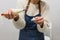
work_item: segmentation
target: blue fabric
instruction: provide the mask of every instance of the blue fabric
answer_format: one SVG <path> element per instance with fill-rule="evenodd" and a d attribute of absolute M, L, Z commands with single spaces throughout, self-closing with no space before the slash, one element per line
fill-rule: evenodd
<path fill-rule="evenodd" d="M 30 20 L 33 19 L 31 18 L 38 16 L 42 16 L 39 14 L 35 16 L 28 16 L 26 13 L 25 16 L 26 25 L 24 29 L 20 30 L 19 40 L 44 40 L 44 33 L 38 31 L 37 28 L 37 24 Z"/>

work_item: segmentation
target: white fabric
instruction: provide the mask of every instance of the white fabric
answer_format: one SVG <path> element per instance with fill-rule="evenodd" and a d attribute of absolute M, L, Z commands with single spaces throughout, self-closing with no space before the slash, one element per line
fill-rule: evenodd
<path fill-rule="evenodd" d="M 45 40 L 51 40 L 48 36 L 44 36 L 45 38 Z"/>
<path fill-rule="evenodd" d="M 44 25 L 43 28 L 40 28 L 39 24 L 37 24 L 37 28 L 39 32 L 44 32 L 44 34 L 50 37 L 51 22 L 48 20 L 47 15 L 45 14 L 47 12 L 48 9 L 46 8 L 45 12 L 42 15 L 44 17 Z M 23 29 L 25 26 L 26 24 L 24 15 L 25 14 L 24 11 L 19 13 L 19 20 L 18 21 L 15 21 L 13 20 L 13 23 L 17 29 L 18 28 L 18 29 Z M 29 16 L 34 16 L 38 14 L 38 11 L 37 8 L 35 7 L 36 5 L 30 4 L 30 6 L 28 10 L 27 15 L 29 15 Z M 21 8 L 19 8 L 20 6 L 17 7 L 17 10 L 19 10 L 20 11 L 20 9 L 24 9 L 24 7 L 25 5 L 24 5 L 25 3 L 21 5 Z M 14 12 L 17 12 L 16 9 L 13 10 Z M 20 5 L 21 3 L 18 3 Z M 22 2 L 23 3 L 23 2 Z M 44 8 L 44 7 L 43 7 Z M 19 8 L 19 9 L 18 8 Z"/>

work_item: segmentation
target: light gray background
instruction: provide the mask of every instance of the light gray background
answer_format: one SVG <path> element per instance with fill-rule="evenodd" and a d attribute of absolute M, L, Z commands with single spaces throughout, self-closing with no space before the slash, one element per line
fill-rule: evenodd
<path fill-rule="evenodd" d="M 60 7 L 59 3 L 60 5 L 60 0 L 46 0 L 50 7 L 49 15 L 52 23 L 52 37 L 53 35 L 52 40 L 60 40 L 60 33 L 59 28 L 60 30 L 60 24 L 59 26 L 60 22 L 59 20 L 60 20 L 59 18 L 60 16 L 59 12 L 60 14 Z M 0 40 L 17 40 L 18 39 L 18 35 L 19 31 L 15 28 L 11 20 L 8 20 L 0 16 Z M 1 13 L 9 9 L 10 8 L 16 8 L 16 1 L 18 0 L 0 0 L 0 13 Z"/>

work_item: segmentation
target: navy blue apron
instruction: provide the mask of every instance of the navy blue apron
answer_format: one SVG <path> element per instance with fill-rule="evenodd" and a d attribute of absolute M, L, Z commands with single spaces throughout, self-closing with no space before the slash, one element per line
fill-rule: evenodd
<path fill-rule="evenodd" d="M 24 29 L 20 30 L 19 40 L 44 40 L 44 33 L 38 31 L 37 28 L 37 24 L 30 20 L 32 19 L 32 18 L 37 16 L 41 16 L 40 12 L 38 15 L 34 16 L 28 16 L 25 12 L 25 17 L 26 25 Z"/>

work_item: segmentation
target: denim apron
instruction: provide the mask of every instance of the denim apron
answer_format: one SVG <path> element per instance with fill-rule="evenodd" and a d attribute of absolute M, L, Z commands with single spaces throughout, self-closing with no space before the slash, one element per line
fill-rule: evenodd
<path fill-rule="evenodd" d="M 32 19 L 32 18 L 37 16 L 41 16 L 40 12 L 38 15 L 34 16 L 28 16 L 25 12 L 25 17 L 26 25 L 24 29 L 20 30 L 19 40 L 44 40 L 44 33 L 38 31 L 37 28 L 37 24 L 30 20 Z"/>

